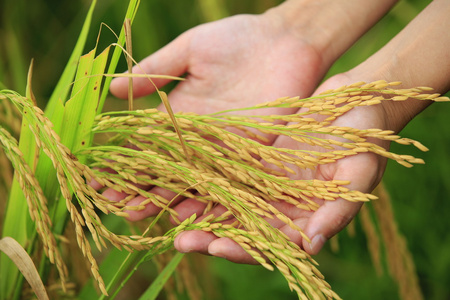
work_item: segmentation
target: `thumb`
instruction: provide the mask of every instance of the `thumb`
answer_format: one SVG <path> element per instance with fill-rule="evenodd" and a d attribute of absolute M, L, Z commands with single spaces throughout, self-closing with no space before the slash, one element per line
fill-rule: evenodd
<path fill-rule="evenodd" d="M 325 201 L 323 205 L 314 213 L 308 221 L 305 230 L 306 235 L 310 238 L 311 243 L 305 240 L 302 241 L 303 247 L 309 254 L 314 255 L 320 251 L 326 241 L 346 227 L 359 211 L 363 202 L 351 202 L 341 198 L 334 201 Z M 378 182 L 381 175 L 379 175 L 379 160 L 375 155 L 367 153 L 361 153 L 355 156 L 346 158 L 339 162 L 333 179 L 349 180 L 350 184 L 345 186 L 351 190 L 355 190 L 363 192 L 371 192 Z"/>
<path fill-rule="evenodd" d="M 151 74 L 164 75 L 179 76 L 186 72 L 188 65 L 188 53 L 187 49 L 189 44 L 190 36 L 190 31 L 187 31 L 161 49 L 146 58 L 133 67 L 133 73 L 142 74 Z M 141 97 L 156 92 L 154 87 L 147 78 L 133 78 L 133 92 L 135 97 Z M 110 87 L 110 92 L 117 97 L 126 99 L 128 95 L 128 78 L 121 77 L 113 80 Z M 170 82 L 170 79 L 152 79 L 156 86 L 159 88 Z"/>

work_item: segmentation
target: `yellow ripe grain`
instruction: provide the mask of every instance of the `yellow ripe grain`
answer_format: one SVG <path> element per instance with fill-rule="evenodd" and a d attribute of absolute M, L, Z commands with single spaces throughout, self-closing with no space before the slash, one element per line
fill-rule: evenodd
<path fill-rule="evenodd" d="M 320 193 L 316 192 L 312 192 L 312 194 L 315 198 L 319 199 L 323 199 L 323 195 Z"/>
<path fill-rule="evenodd" d="M 347 102 L 350 98 L 351 97 L 347 97 L 345 96 L 343 97 L 339 97 L 334 100 L 334 104 L 337 105 Z"/>
<path fill-rule="evenodd" d="M 124 212 L 118 211 L 114 212 L 115 215 L 127 218 L 129 217 L 129 214 Z"/>
<path fill-rule="evenodd" d="M 318 163 L 320 161 L 316 158 L 311 156 L 306 155 L 302 157 L 304 158 L 303 159 L 314 163 Z"/>
<path fill-rule="evenodd" d="M 371 99 L 373 100 L 369 100 L 363 104 L 368 106 L 380 104 L 382 102 L 378 99 Z"/>
<path fill-rule="evenodd" d="M 443 96 L 441 97 L 437 97 L 433 99 L 433 101 L 438 102 L 446 102 L 450 101 L 450 98 L 448 97 Z"/>
<path fill-rule="evenodd" d="M 351 110 L 352 108 L 351 106 L 345 105 L 347 106 L 343 106 L 336 109 L 336 112 L 342 114 L 347 112 Z"/>
<path fill-rule="evenodd" d="M 344 135 L 343 133 L 343 138 L 354 141 L 359 142 L 365 141 L 364 140 L 364 139 L 358 136 L 353 134 L 345 133 Z"/>
<path fill-rule="evenodd" d="M 346 105 L 351 108 L 352 108 L 357 106 L 361 104 L 362 102 L 362 100 L 356 100 L 351 102 L 350 102 Z"/>
<path fill-rule="evenodd" d="M 288 267 L 280 260 L 278 260 L 275 262 L 275 266 L 279 269 L 281 273 L 285 275 L 285 277 L 290 276 L 290 271 Z M 295 282 L 295 279 L 292 281 Z M 291 278 L 293 279 L 292 275 Z"/>
<path fill-rule="evenodd" d="M 320 164 L 327 164 L 334 163 L 337 161 L 333 159 L 321 159 L 317 162 Z"/>
<path fill-rule="evenodd" d="M 361 97 L 359 96 L 353 96 L 349 98 L 347 102 L 351 103 L 350 102 L 360 101 L 361 99 Z"/>
<path fill-rule="evenodd" d="M 336 185 L 339 186 L 346 185 L 350 184 L 350 181 L 346 180 L 332 180 L 331 182 Z"/>
<path fill-rule="evenodd" d="M 429 94 L 424 98 L 429 99 L 434 99 L 440 96 L 440 94 L 436 93 L 432 94 Z"/>
<path fill-rule="evenodd" d="M 413 165 L 405 161 L 399 160 L 397 160 L 398 163 L 408 168 L 411 168 Z"/>
<path fill-rule="evenodd" d="M 351 84 L 347 86 L 351 88 L 355 87 L 359 87 L 365 84 L 366 84 L 366 82 L 360 81 L 358 82 L 356 82 L 352 84 Z"/>
<path fill-rule="evenodd" d="M 360 95 L 362 92 L 363 91 L 353 91 L 355 92 L 350 92 L 349 95 L 352 96 Z"/>
<path fill-rule="evenodd" d="M 353 197 L 354 202 L 355 201 L 366 202 L 370 201 L 370 199 L 366 197 Z"/>
<path fill-rule="evenodd" d="M 419 158 L 415 158 L 410 160 L 411 163 L 420 164 L 425 164 L 424 160 Z"/>
<path fill-rule="evenodd" d="M 399 157 L 405 160 L 412 160 L 416 158 L 411 155 L 399 155 Z"/>
<path fill-rule="evenodd" d="M 364 95 L 360 97 L 361 100 L 366 101 L 374 98 L 374 96 L 370 94 L 371 95 Z"/>
<path fill-rule="evenodd" d="M 391 100 L 396 101 L 403 101 L 408 99 L 410 97 L 406 96 L 395 96 L 391 98 Z"/>
<path fill-rule="evenodd" d="M 344 194 L 345 193 L 339 195 L 339 196 L 344 199 L 351 202 L 355 202 L 354 197 L 350 196 L 352 195 Z"/>
<path fill-rule="evenodd" d="M 364 89 L 370 89 L 374 87 L 375 83 L 368 83 L 363 85 L 359 88 Z"/>
<path fill-rule="evenodd" d="M 374 87 L 374 89 L 380 90 L 384 89 L 388 86 L 390 85 L 387 83 L 379 83 L 381 84 L 376 84 Z"/>
<path fill-rule="evenodd" d="M 313 111 L 322 111 L 323 107 L 322 109 L 322 106 L 315 105 L 308 108 L 310 109 L 308 110 Z"/>
<path fill-rule="evenodd" d="M 419 149 L 420 150 L 426 152 L 430 150 L 425 146 L 419 142 L 417 141 L 412 141 L 413 145 Z"/>
<path fill-rule="evenodd" d="M 322 106 L 322 108 L 327 110 L 331 110 L 335 108 L 335 105 L 326 104 Z"/>
<path fill-rule="evenodd" d="M 433 91 L 434 89 L 430 87 L 422 86 L 416 88 L 419 89 L 423 91 Z"/>

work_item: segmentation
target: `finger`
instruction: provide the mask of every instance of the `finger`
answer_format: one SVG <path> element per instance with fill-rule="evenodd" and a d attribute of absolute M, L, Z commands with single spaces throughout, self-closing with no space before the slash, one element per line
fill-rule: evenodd
<path fill-rule="evenodd" d="M 111 201 L 118 202 L 124 199 L 128 196 L 128 194 L 124 192 L 120 192 L 115 190 L 111 188 L 108 188 L 101 194 L 105 197 Z"/>
<path fill-rule="evenodd" d="M 260 264 L 249 254 L 238 244 L 234 241 L 229 238 L 218 238 L 210 242 L 208 249 L 208 253 L 214 256 L 224 258 L 232 262 L 246 264 Z"/>
<path fill-rule="evenodd" d="M 153 216 L 157 215 L 162 209 L 161 207 L 154 204 L 152 202 L 145 204 L 144 209 L 140 210 L 130 210 L 124 211 L 129 214 L 128 220 L 133 221 L 137 221 Z M 170 201 L 169 204 L 170 207 L 176 206 L 180 202 L 184 201 L 185 198 L 172 191 L 165 189 L 161 187 L 153 187 L 149 192 L 153 194 L 158 195 Z M 128 206 L 139 206 L 144 201 L 148 199 L 142 196 L 138 196 L 127 203 Z"/>
<path fill-rule="evenodd" d="M 87 184 L 97 191 L 103 188 L 104 186 L 96 180 L 93 177 Z M 115 171 L 110 168 L 96 168 L 98 171 L 103 172 L 109 173 L 113 174 L 116 173 Z"/>
<path fill-rule="evenodd" d="M 202 215 L 206 206 L 206 204 L 195 199 L 189 198 L 191 199 L 186 199 L 174 207 L 174 209 L 178 214 L 177 219 L 181 222 L 195 214 L 198 216 Z M 171 222 L 175 224 L 179 223 L 177 222 L 171 218 Z"/>
<path fill-rule="evenodd" d="M 310 242 L 303 240 L 302 243 L 303 249 L 312 255 L 318 254 L 328 240 L 348 225 L 358 212 L 362 205 L 362 203 L 354 203 L 343 199 L 339 199 L 332 202 L 325 202 L 313 216 L 310 220 L 305 234 L 310 238 Z"/>
<path fill-rule="evenodd" d="M 93 189 L 97 191 L 101 189 L 102 187 L 103 189 L 103 185 L 101 184 L 97 181 L 95 179 L 91 179 L 87 184 L 93 188 Z"/>
<path fill-rule="evenodd" d="M 292 242 L 298 245 L 302 245 L 303 240 L 302 235 L 299 231 L 295 229 L 288 225 L 284 224 L 285 225 L 281 226 L 280 231 L 281 231 L 287 235 Z M 294 224 L 304 231 L 306 227 L 309 218 L 304 216 L 299 218 L 292 220 Z M 311 215 L 312 215 L 313 212 L 307 212 Z"/>
<path fill-rule="evenodd" d="M 187 31 L 170 43 L 153 54 L 149 56 L 140 62 L 133 69 L 133 73 L 144 74 L 142 73 L 149 74 L 166 75 L 179 76 L 183 74 L 187 71 L 188 61 L 188 52 L 187 50 L 190 38 L 190 31 Z M 155 90 L 153 86 L 147 78 L 133 78 L 133 92 L 135 97 L 140 97 L 154 92 Z M 110 90 L 112 94 L 120 98 L 126 99 L 128 95 L 128 78 L 121 77 L 114 79 L 111 83 Z M 171 81 L 167 79 L 151 79 L 155 84 L 159 88 Z"/>
<path fill-rule="evenodd" d="M 338 199 L 334 201 L 325 201 L 323 205 L 313 214 L 309 220 L 305 230 L 306 235 L 311 239 L 311 243 L 305 240 L 302 241 L 303 247 L 309 254 L 315 255 L 320 251 L 326 241 L 343 229 L 355 216 L 362 206 L 362 202 L 352 202 L 342 199 Z M 379 180 L 381 176 L 378 172 L 379 158 L 372 154 L 364 153 L 340 161 L 339 160 L 334 179 L 349 180 L 350 184 L 347 187 L 352 190 L 358 190 L 362 192 L 371 192 Z"/>
<path fill-rule="evenodd" d="M 177 250 L 182 253 L 186 253 L 197 252 L 204 254 L 209 254 L 208 250 L 209 244 L 217 238 L 213 233 L 195 230 L 190 231 L 186 231 L 181 233 L 177 235 L 174 241 L 174 245 Z"/>
<path fill-rule="evenodd" d="M 186 231 L 181 233 L 175 238 L 174 245 L 179 252 L 188 253 L 196 252 L 207 255 L 212 255 L 218 257 L 224 258 L 235 263 L 258 264 L 244 249 L 235 242 L 228 238 L 217 238 L 213 233 L 195 230 L 191 231 Z"/>
<path fill-rule="evenodd" d="M 144 205 L 144 208 L 139 210 L 126 210 L 123 212 L 128 213 L 129 217 L 126 219 L 133 222 L 142 220 L 148 217 L 154 216 L 158 214 L 161 210 L 161 208 L 157 206 L 152 203 L 147 203 L 149 204 Z M 142 202 L 146 200 L 147 198 L 143 196 L 139 195 L 131 200 L 127 203 L 127 206 L 140 206 Z"/>
<path fill-rule="evenodd" d="M 215 205 L 212 209 L 207 211 L 207 204 L 199 200 L 190 198 L 182 201 L 173 209 L 178 213 L 177 218 L 179 222 L 171 218 L 171 220 L 175 225 L 190 217 L 195 213 L 197 217 L 195 223 L 201 222 L 202 220 L 211 215 L 215 217 L 219 217 L 223 216 L 229 210 L 222 205 Z M 234 223 L 235 219 L 232 215 L 228 215 L 226 218 L 219 223 L 224 224 L 229 224 Z"/>

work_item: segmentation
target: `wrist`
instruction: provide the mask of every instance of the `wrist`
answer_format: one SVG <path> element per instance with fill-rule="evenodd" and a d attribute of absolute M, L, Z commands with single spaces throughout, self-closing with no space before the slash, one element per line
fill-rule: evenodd
<path fill-rule="evenodd" d="M 447 32 L 450 24 L 448 17 L 450 7 L 447 1 L 433 1 L 390 42 L 364 62 L 345 74 L 352 81 L 364 81 L 368 82 L 382 79 L 388 81 L 401 81 L 399 88 L 413 88 L 419 86 L 431 87 L 435 90 L 430 93 L 446 93 L 450 88 L 450 64 L 448 58 L 448 50 L 450 43 Z M 391 124 L 391 129 L 398 132 L 412 119 L 430 105 L 433 101 L 422 101 L 410 99 L 405 101 L 395 102 L 384 102 L 383 106 Z"/>
<path fill-rule="evenodd" d="M 288 35 L 295 39 L 301 40 L 305 44 L 310 46 L 320 55 L 324 68 L 328 69 L 354 42 L 377 22 L 398 0 L 391 0 L 366 1 L 356 0 L 318 0 L 314 1 L 306 0 L 288 0 L 277 6 L 267 11 L 265 15 L 270 18 Z"/>

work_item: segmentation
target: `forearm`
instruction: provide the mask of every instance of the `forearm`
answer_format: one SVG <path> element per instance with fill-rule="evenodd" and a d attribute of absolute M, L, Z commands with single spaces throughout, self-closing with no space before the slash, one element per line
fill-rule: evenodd
<path fill-rule="evenodd" d="M 321 57 L 323 68 L 327 70 L 334 62 L 338 58 L 385 14 L 393 7 L 397 0 L 379 0 L 375 1 L 353 0 L 319 0 L 315 1 L 307 0 L 289 0 L 284 2 L 280 5 L 270 10 L 266 13 L 282 24 L 285 30 L 290 33 L 296 38 L 306 41 L 316 50 Z"/>
<path fill-rule="evenodd" d="M 424 10 L 393 39 L 379 51 L 357 67 L 347 72 L 347 76 L 356 81 L 370 81 L 382 79 L 389 81 L 400 81 L 404 84 L 400 87 L 405 88 L 420 86 L 428 86 L 434 88 L 437 93 L 446 93 L 450 88 L 450 36 L 448 31 L 450 27 L 450 3 L 446 0 L 435 0 Z M 399 131 L 415 116 L 428 106 L 432 102 L 409 100 L 404 102 L 387 103 L 386 108 L 393 122 L 392 129 Z"/>

